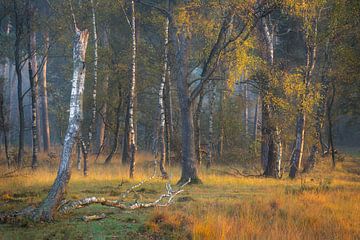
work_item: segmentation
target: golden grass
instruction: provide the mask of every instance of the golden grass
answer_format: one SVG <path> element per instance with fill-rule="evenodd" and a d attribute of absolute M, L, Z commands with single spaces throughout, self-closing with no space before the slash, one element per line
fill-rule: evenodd
<path fill-rule="evenodd" d="M 75 235 L 84 238 L 108 236 L 110 227 L 120 226 L 131 233 L 129 238 L 120 235 L 119 239 L 271 239 L 360 239 L 360 175 L 353 169 L 359 169 L 360 160 L 348 156 L 344 162 L 339 162 L 336 169 L 332 171 L 328 158 L 318 164 L 315 171 L 307 175 L 303 175 L 295 180 L 284 179 L 280 180 L 261 178 L 239 178 L 221 174 L 201 168 L 198 173 L 204 184 L 187 186 L 185 192 L 180 196 L 174 206 L 149 210 L 140 210 L 134 213 L 138 228 L 128 228 L 130 223 L 126 220 L 122 221 L 118 216 L 129 213 L 107 209 L 111 214 L 108 220 L 91 223 L 96 227 L 102 226 L 96 236 L 82 230 Z M 89 176 L 85 177 L 74 168 L 68 191 L 68 198 L 77 198 L 95 195 L 117 198 L 128 187 L 152 175 L 153 171 L 149 163 L 153 158 L 148 154 L 140 154 L 134 179 L 128 180 L 128 168 L 115 163 L 121 159 L 113 158 L 114 164 L 107 167 L 101 166 L 102 158 L 95 164 L 92 159 L 89 168 Z M 21 170 L 18 175 L 10 178 L 0 178 L 0 210 L 18 209 L 28 204 L 37 204 L 46 194 L 56 175 L 56 170 L 51 170 L 45 165 L 35 171 L 29 169 Z M 164 187 L 165 181 L 158 178 L 150 183 L 146 183 L 138 193 L 129 196 L 128 200 L 151 201 L 165 191 Z M 60 230 L 65 232 L 72 231 L 66 219 L 83 214 L 94 214 L 104 210 L 91 206 L 64 218 L 52 230 L 56 239 Z M 180 170 L 176 167 L 168 170 L 172 177 L 171 182 L 175 184 L 179 177 Z M 21 236 L 22 228 L 12 229 L 11 235 Z M 36 226 L 30 232 L 38 237 L 40 227 Z M 78 220 L 72 223 L 87 228 Z M 0 226 L 0 230 L 10 234 L 9 230 Z M 215 166 L 215 168 L 226 170 L 225 167 Z M 1 173 L 9 171 L 2 168 Z"/>

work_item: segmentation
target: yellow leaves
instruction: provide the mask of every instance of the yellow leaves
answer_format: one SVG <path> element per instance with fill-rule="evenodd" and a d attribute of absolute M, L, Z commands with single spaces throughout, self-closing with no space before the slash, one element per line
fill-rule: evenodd
<path fill-rule="evenodd" d="M 288 96 L 296 95 L 298 97 L 301 95 L 305 94 L 305 84 L 303 80 L 304 76 L 300 72 L 296 72 L 294 73 L 286 73 L 284 77 L 284 83 L 283 85 L 285 94 Z"/>
<path fill-rule="evenodd" d="M 247 72 L 255 68 L 259 60 L 259 59 L 251 53 L 254 48 L 254 44 L 251 38 L 250 38 L 244 42 L 240 42 L 238 41 L 234 43 L 236 47 L 234 51 L 227 53 L 227 57 L 229 60 L 229 67 L 228 86 L 231 91 L 235 90 L 234 89 L 235 82 L 239 80 L 241 75 L 243 74 L 247 75 Z"/>

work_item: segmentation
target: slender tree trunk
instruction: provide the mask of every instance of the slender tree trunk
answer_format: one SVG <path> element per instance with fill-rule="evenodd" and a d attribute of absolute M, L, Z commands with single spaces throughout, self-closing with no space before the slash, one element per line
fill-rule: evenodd
<path fill-rule="evenodd" d="M 281 178 L 282 176 L 281 172 L 282 156 L 282 150 L 283 152 L 282 146 L 282 142 L 280 132 L 278 128 L 276 128 L 275 133 L 276 141 L 275 139 L 276 149 L 276 153 L 275 172 L 275 178 Z"/>
<path fill-rule="evenodd" d="M 259 106 L 261 103 L 261 99 L 260 94 L 257 98 L 257 99 L 255 107 L 254 120 L 254 124 L 253 131 L 254 141 L 257 141 L 258 137 L 258 123 L 259 119 L 258 121 Z"/>
<path fill-rule="evenodd" d="M 44 37 L 44 45 L 45 50 L 44 61 L 42 71 L 42 78 L 40 78 L 40 82 L 39 86 L 40 92 L 40 97 L 41 121 L 42 125 L 41 129 L 42 129 L 43 148 L 45 152 L 48 152 L 50 148 L 50 130 L 49 119 L 48 106 L 47 85 L 47 69 L 48 57 L 49 41 L 49 37 L 48 32 L 45 32 Z"/>
<path fill-rule="evenodd" d="M 132 17 L 132 42 L 133 46 L 132 59 L 132 78 L 130 82 L 129 107 L 129 132 L 130 136 L 129 138 L 130 152 L 129 161 L 130 165 L 129 174 L 130 178 L 133 178 L 135 167 L 135 158 L 136 144 L 135 139 L 134 116 L 134 107 L 135 95 L 136 73 L 136 54 L 137 50 L 136 39 L 136 29 L 135 6 L 135 1 L 133 0 L 131 1 Z"/>
<path fill-rule="evenodd" d="M 28 40 L 27 45 L 28 59 L 29 57 L 28 64 L 29 77 L 31 92 L 31 98 L 32 120 L 32 161 L 31 166 L 33 169 L 37 168 L 38 162 L 37 156 L 39 147 L 38 130 L 38 115 L 37 117 L 38 109 L 37 99 L 38 97 L 38 82 L 37 71 L 36 48 L 36 38 L 35 34 L 32 30 L 31 23 L 32 20 L 31 17 L 33 14 L 33 10 L 31 5 L 30 0 L 28 0 L 27 7 L 27 26 Z"/>
<path fill-rule="evenodd" d="M 77 165 L 77 170 L 80 171 L 81 169 L 81 144 L 79 138 L 76 145 L 77 157 L 77 163 L 76 161 Z"/>
<path fill-rule="evenodd" d="M 165 108 L 165 113 L 166 135 L 166 161 L 169 166 L 171 165 L 171 152 L 173 144 L 172 141 L 174 135 L 173 122 L 173 114 L 172 97 L 170 71 L 169 56 L 169 20 L 167 17 L 166 21 L 165 32 L 165 50 L 167 65 L 165 75 L 166 73 L 165 86 L 164 100 Z M 170 0 L 168 0 L 168 5 L 169 3 Z"/>
<path fill-rule="evenodd" d="M 106 165 L 110 164 L 114 154 L 115 154 L 116 151 L 118 146 L 118 142 L 120 129 L 120 119 L 121 115 L 122 97 L 121 90 L 121 86 L 119 83 L 118 89 L 119 97 L 118 104 L 116 112 L 116 123 L 114 140 L 110 153 L 106 159 L 104 163 Z"/>
<path fill-rule="evenodd" d="M 249 126 L 248 128 L 249 118 L 249 114 L 248 97 L 248 84 L 244 84 L 245 100 L 244 98 L 245 102 L 245 110 L 244 115 L 245 131 L 245 135 L 248 136 L 248 132 Z M 244 77 L 243 81 L 245 81 L 245 77 Z M 245 76 L 245 74 L 243 75 Z"/>
<path fill-rule="evenodd" d="M 74 41 L 73 58 L 73 65 L 74 65 L 70 103 L 69 125 L 67 130 L 61 155 L 61 159 L 58 171 L 57 176 L 46 198 L 35 211 L 33 215 L 33 219 L 39 221 L 39 220 L 50 221 L 53 219 L 54 215 L 63 199 L 71 174 L 71 157 L 72 149 L 79 131 L 82 115 L 82 101 L 84 88 L 85 74 L 85 57 L 89 34 L 87 30 L 81 31 L 77 29 Z"/>
<path fill-rule="evenodd" d="M 202 106 L 204 95 L 203 93 L 200 93 L 198 102 L 197 107 L 195 112 L 193 122 L 194 120 L 194 134 L 195 152 L 195 156 L 198 163 L 199 164 L 201 164 L 202 158 L 201 150 L 201 146 L 200 121 L 200 117 L 202 109 Z"/>
<path fill-rule="evenodd" d="M 304 144 L 305 126 L 305 115 L 301 110 L 298 114 L 296 126 L 296 134 L 295 145 L 291 158 L 291 165 L 290 172 L 289 174 L 290 178 L 294 178 L 296 175 L 297 169 L 298 171 L 301 165 L 301 161 L 303 153 Z"/>
<path fill-rule="evenodd" d="M 317 56 L 317 28 L 318 26 L 317 19 L 312 19 L 315 20 L 311 22 L 314 32 L 310 33 L 308 28 L 306 28 L 305 36 L 306 36 L 305 42 L 306 50 L 306 62 L 304 78 L 303 82 L 305 86 L 305 93 L 300 96 L 300 106 L 298 110 L 298 113 L 296 125 L 296 134 L 295 145 L 292 156 L 290 161 L 291 165 L 289 176 L 291 179 L 296 177 L 297 170 L 299 170 L 301 166 L 303 153 L 305 133 L 305 112 L 304 105 L 309 95 L 309 91 L 310 85 L 312 81 L 312 77 L 316 62 Z"/>
<path fill-rule="evenodd" d="M 218 159 L 221 160 L 222 160 L 224 145 L 224 114 L 225 110 L 224 107 L 225 101 L 225 97 L 224 90 L 221 90 L 220 95 L 220 110 L 219 108 L 220 116 L 220 121 L 219 119 L 220 125 L 219 138 L 219 142 Z"/>
<path fill-rule="evenodd" d="M 11 164 L 8 149 L 8 142 L 7 129 L 5 117 L 4 98 L 4 78 L 2 80 L 0 76 L 0 125 L 2 132 L 3 136 L 3 140 L 5 151 L 5 155 L 8 167 L 10 167 Z M 4 66 L 4 75 L 5 77 L 5 70 L 6 68 Z"/>
<path fill-rule="evenodd" d="M 17 5 L 17 1 L 14 1 L 15 24 L 16 31 L 15 34 L 15 50 L 14 54 L 15 64 L 15 68 L 17 76 L 17 91 L 18 99 L 19 121 L 19 131 L 18 148 L 17 163 L 18 167 L 21 167 L 23 163 L 24 149 L 24 129 L 25 125 L 24 112 L 23 100 L 22 83 L 22 74 L 21 70 L 22 70 L 21 64 L 20 49 L 21 39 L 23 36 L 23 20 L 19 15 Z"/>
<path fill-rule="evenodd" d="M 165 169 L 166 153 L 165 131 L 165 113 L 164 94 L 165 90 L 166 78 L 168 71 L 168 19 L 166 20 L 165 37 L 165 41 L 164 62 L 164 67 L 159 92 L 159 99 L 160 121 L 159 137 L 160 151 L 160 169 L 162 176 L 162 178 L 167 179 L 168 175 Z"/>
<path fill-rule="evenodd" d="M 215 96 L 216 98 L 215 91 L 215 84 L 213 83 L 211 83 L 210 88 L 210 92 L 209 101 L 210 99 L 209 106 L 209 123 L 208 140 L 207 151 L 208 151 L 206 168 L 210 168 L 211 165 L 213 161 L 213 118 L 214 110 Z"/>
<path fill-rule="evenodd" d="M 97 95 L 97 78 L 98 70 L 97 72 L 98 66 L 98 40 L 97 35 L 96 18 L 96 14 L 95 9 L 94 0 L 91 0 L 92 12 L 92 23 L 93 31 L 94 51 L 94 73 L 93 71 L 94 76 L 92 88 L 92 94 L 91 119 L 88 131 L 88 137 L 86 146 L 88 154 L 92 150 L 90 150 L 92 142 L 92 137 L 94 132 L 94 128 L 96 117 L 97 103 L 96 99 Z"/>
<path fill-rule="evenodd" d="M 335 156 L 335 150 L 333 140 L 333 133 L 332 114 L 332 108 L 335 96 L 336 90 L 335 85 L 332 81 L 332 94 L 330 99 L 329 102 L 327 110 L 328 129 L 329 139 L 329 148 L 331 149 L 331 153 L 333 169 L 336 165 Z"/>
<path fill-rule="evenodd" d="M 130 137 L 129 128 L 129 95 L 128 93 L 127 99 L 126 110 L 125 123 L 123 140 L 122 145 L 122 164 L 124 165 L 128 163 L 129 161 L 129 135 Z"/>

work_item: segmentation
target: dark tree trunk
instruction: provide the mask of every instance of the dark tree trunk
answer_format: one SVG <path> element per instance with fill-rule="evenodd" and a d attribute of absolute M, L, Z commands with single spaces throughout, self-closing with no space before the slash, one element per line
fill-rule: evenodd
<path fill-rule="evenodd" d="M 114 154 L 115 154 L 116 151 L 118 146 L 118 142 L 120 129 L 120 120 L 121 112 L 122 100 L 121 87 L 119 83 L 119 91 L 118 89 L 119 97 L 118 104 L 116 112 L 116 124 L 114 136 L 114 141 L 110 152 L 104 163 L 106 165 L 110 164 Z"/>
<path fill-rule="evenodd" d="M 15 68 L 17 76 L 17 91 L 18 99 L 19 121 L 19 131 L 18 148 L 17 163 L 18 167 L 21 167 L 23 163 L 24 149 L 24 129 L 25 125 L 24 110 L 23 102 L 22 81 L 22 72 L 20 50 L 21 39 L 23 34 L 23 20 L 19 14 L 17 5 L 17 1 L 14 1 L 15 24 L 16 31 L 15 34 L 15 52 L 14 56 L 15 60 Z"/>
<path fill-rule="evenodd" d="M 6 122 L 5 117 L 4 100 L 4 96 L 3 91 L 4 93 L 4 88 L 3 79 L 0 79 L 0 125 L 2 132 L 3 136 L 3 140 L 5 151 L 5 155 L 8 167 L 10 167 L 10 163 L 11 165 L 8 149 L 8 140 Z"/>
<path fill-rule="evenodd" d="M 332 163 L 334 169 L 336 165 L 335 156 L 335 150 L 333 140 L 333 132 L 332 113 L 332 109 L 336 91 L 335 85 L 332 81 L 332 94 L 329 101 L 327 111 L 328 128 L 329 146 L 331 150 Z"/>
<path fill-rule="evenodd" d="M 191 179 L 192 183 L 200 182 L 200 179 L 198 178 L 197 171 L 194 159 L 194 130 L 192 109 L 189 90 L 188 88 L 187 79 L 186 57 L 187 41 L 185 31 L 183 28 L 180 32 L 173 30 L 170 31 L 170 35 L 174 45 L 172 49 L 176 49 L 175 57 L 176 65 L 176 71 L 172 71 L 177 73 L 173 74 L 176 81 L 177 86 L 181 117 L 182 139 L 182 170 L 181 177 L 178 183 L 183 183 Z M 170 27 L 174 28 L 174 23 L 172 23 Z"/>
<path fill-rule="evenodd" d="M 56 179 L 47 196 L 45 199 L 35 211 L 33 215 L 33 219 L 39 221 L 43 220 L 46 221 L 52 221 L 54 216 L 63 198 L 66 190 L 66 187 L 70 179 L 71 173 L 71 157 L 72 149 L 79 132 L 82 115 L 82 101 L 84 88 L 85 74 L 85 57 L 89 34 L 87 30 L 81 31 L 76 28 L 76 35 L 74 40 L 73 61 L 74 69 L 73 73 L 71 97 L 70 104 L 69 125 L 65 136 L 64 143 L 61 155 L 61 160 Z"/>

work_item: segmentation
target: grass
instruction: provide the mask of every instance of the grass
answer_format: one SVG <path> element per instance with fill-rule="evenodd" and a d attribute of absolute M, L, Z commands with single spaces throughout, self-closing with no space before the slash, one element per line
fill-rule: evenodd
<path fill-rule="evenodd" d="M 281 180 L 246 177 L 233 177 L 217 171 L 209 171 L 200 167 L 199 174 L 204 184 L 187 186 L 184 193 L 178 196 L 175 204 L 167 208 L 158 208 L 127 211 L 95 205 L 76 210 L 68 215 L 58 217 L 54 223 L 30 223 L 17 226 L 4 224 L 0 226 L 0 239 L 173 239 L 360 239 L 360 158 L 356 155 L 343 157 L 334 171 L 330 168 L 330 159 L 323 159 L 311 174 L 301 176 L 295 180 L 285 178 Z M 85 177 L 74 168 L 66 198 L 75 199 L 91 196 L 104 196 L 110 199 L 116 199 L 130 186 L 152 175 L 150 160 L 152 159 L 150 155 L 139 155 L 135 178 L 129 181 L 127 169 L 116 164 L 106 167 L 99 164 L 90 164 L 89 176 Z M 44 164 L 41 168 L 34 172 L 29 169 L 25 169 L 11 177 L 0 178 L 0 212 L 19 209 L 30 204 L 36 205 L 44 198 L 56 175 L 56 171 Z M 165 181 L 158 178 L 141 186 L 137 192 L 129 195 L 126 201 L 152 201 L 165 191 Z M 86 223 L 81 220 L 82 215 L 107 214 L 106 219 Z M 169 170 L 171 181 L 174 185 L 179 177 L 180 170 L 176 167 Z M 226 172 L 226 166 L 213 166 Z M 9 171 L 3 166 L 1 173 Z"/>

